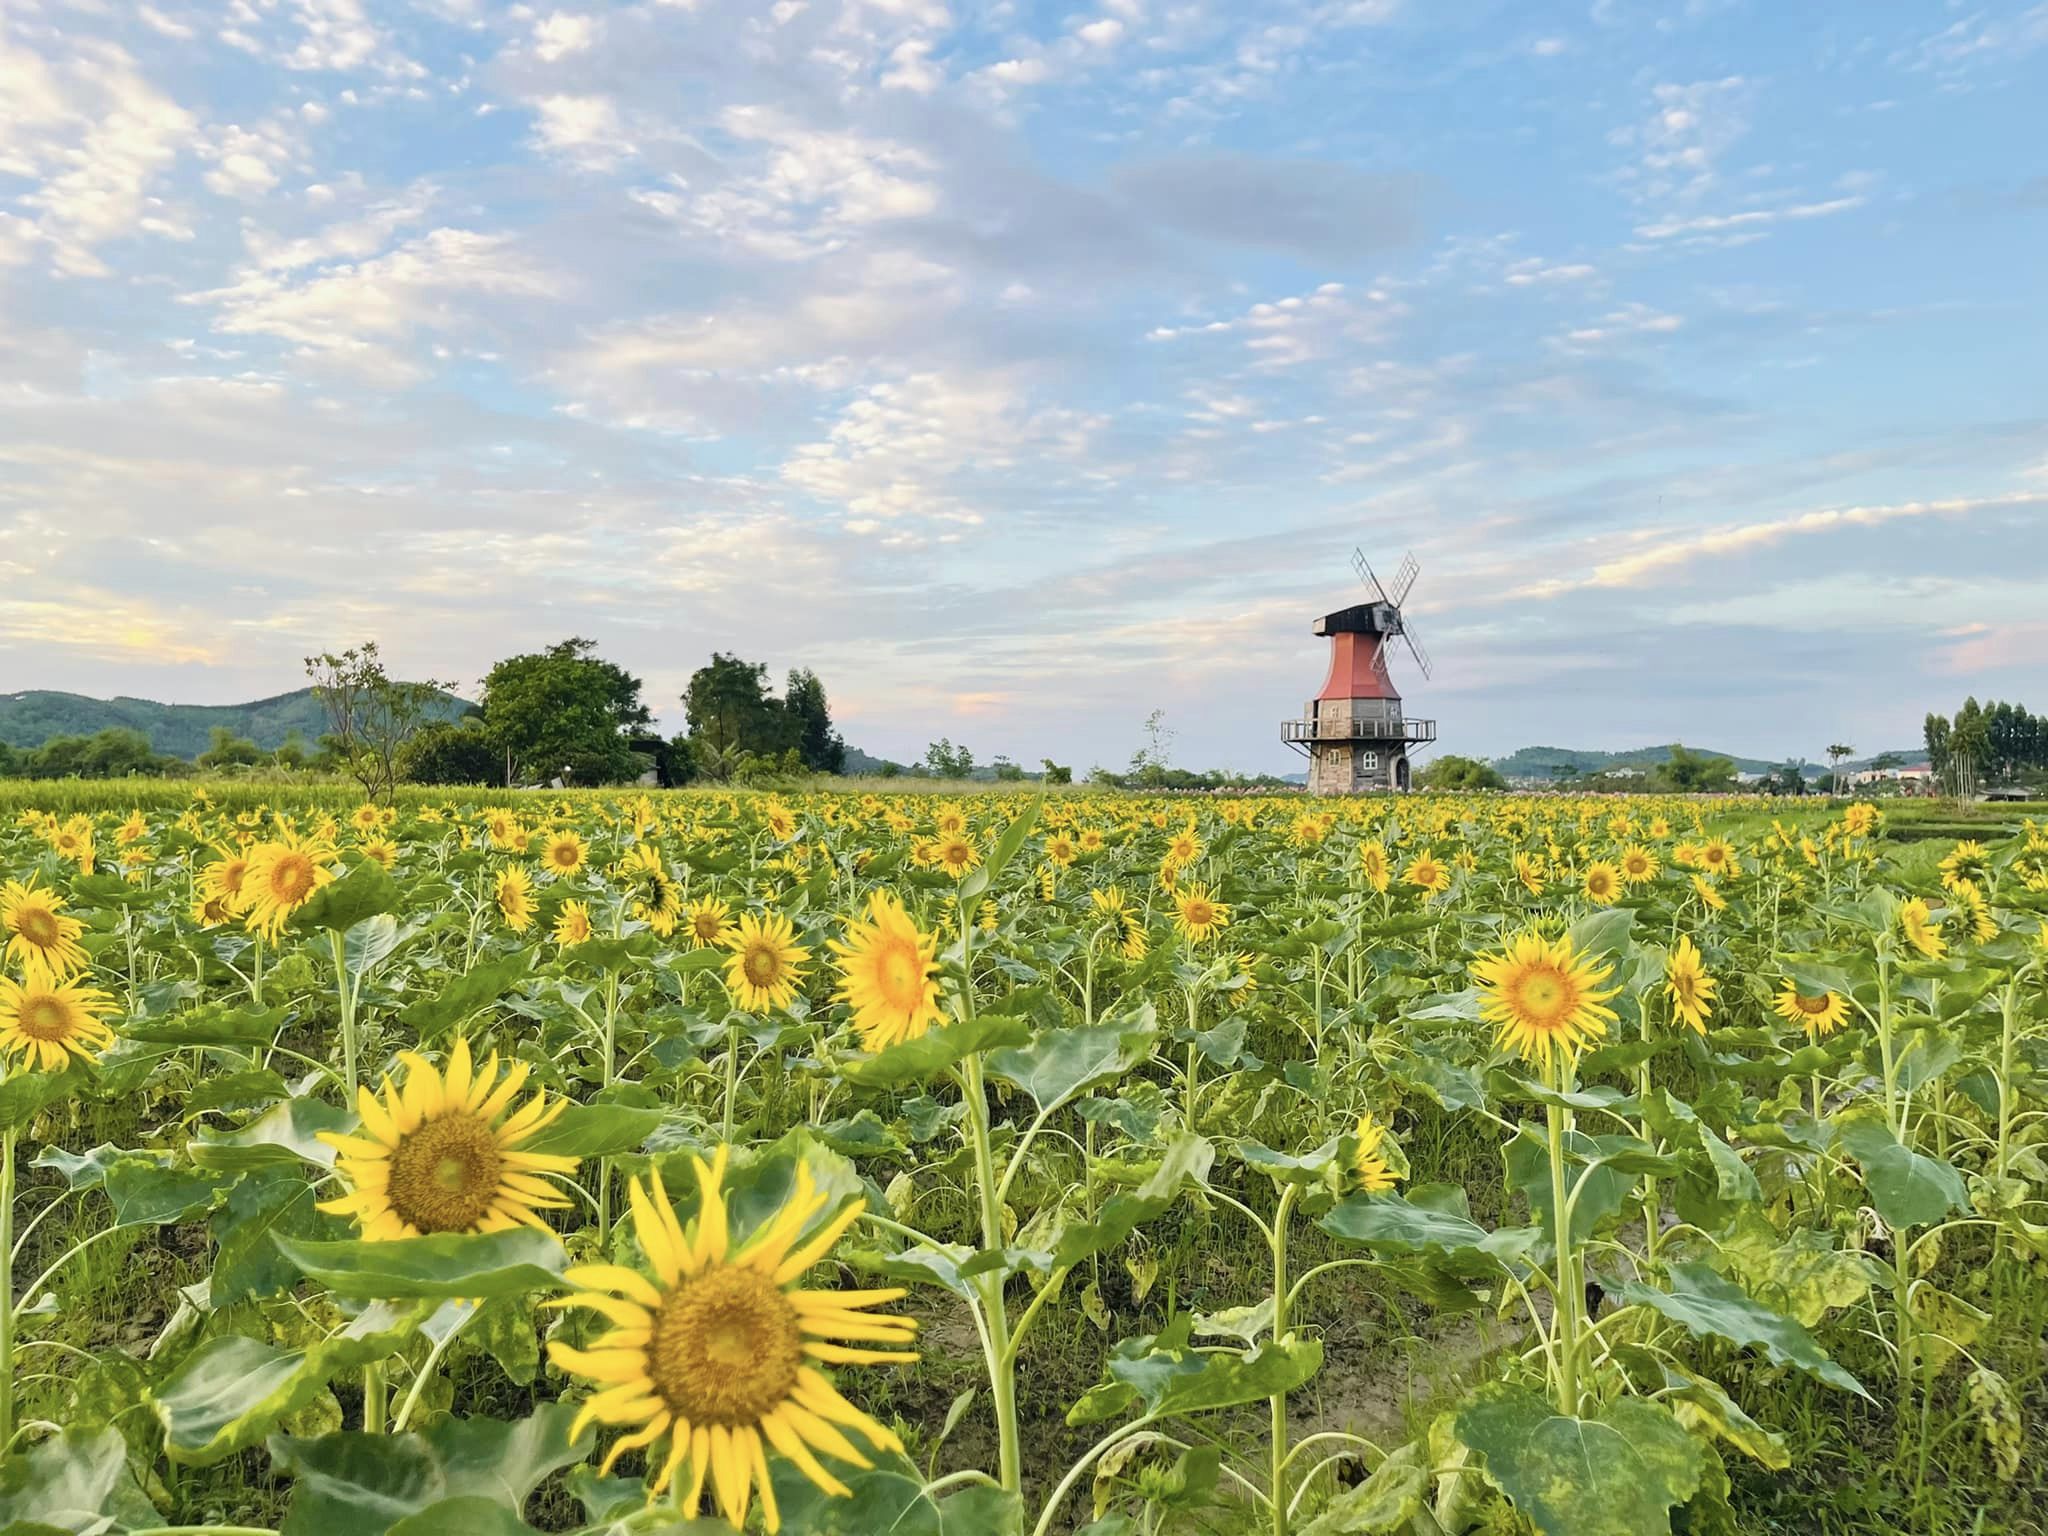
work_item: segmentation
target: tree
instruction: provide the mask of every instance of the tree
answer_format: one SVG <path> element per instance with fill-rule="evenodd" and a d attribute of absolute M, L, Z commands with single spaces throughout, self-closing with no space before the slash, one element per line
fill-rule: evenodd
<path fill-rule="evenodd" d="M 208 770 L 253 766 L 262 761 L 264 755 L 252 739 L 237 736 L 226 726 L 212 726 L 209 733 L 210 744 L 208 750 L 197 757 L 195 766 Z"/>
<path fill-rule="evenodd" d="M 1831 793 L 1839 794 L 1841 789 L 1840 775 L 1838 765 L 1840 761 L 1853 755 L 1855 750 L 1852 745 L 1838 743 L 1829 745 L 1826 751 L 1830 764 Z"/>
<path fill-rule="evenodd" d="M 1788 758 L 1785 762 L 1763 781 L 1760 786 L 1765 792 L 1791 796 L 1803 796 L 1807 791 L 1804 760 Z"/>
<path fill-rule="evenodd" d="M 1680 793 L 1723 793 L 1732 787 L 1735 776 L 1734 764 L 1729 758 L 1693 753 L 1679 744 L 1673 744 L 1666 762 L 1657 767 L 1655 779 L 1659 786 Z"/>
<path fill-rule="evenodd" d="M 1930 767 L 1936 775 L 1944 774 L 1947 768 L 1951 731 L 1951 726 L 1947 717 L 1930 712 L 1926 715 L 1923 730 L 1923 738 L 1929 757 Z"/>
<path fill-rule="evenodd" d="M 396 759 L 401 748 L 440 708 L 453 685 L 434 682 L 402 682 L 391 679 L 383 667 L 375 640 L 337 654 L 326 653 L 305 658 L 305 669 L 327 714 L 333 746 L 345 772 L 362 786 L 366 800 L 388 797 L 397 780 Z"/>
<path fill-rule="evenodd" d="M 1147 717 L 1143 726 L 1145 741 L 1132 755 L 1128 772 L 1128 780 L 1149 788 L 1163 783 L 1170 765 L 1175 732 L 1165 724 L 1165 710 L 1156 707 Z"/>
<path fill-rule="evenodd" d="M 1505 780 L 1491 765 L 1469 757 L 1450 754 L 1437 757 L 1421 770 L 1415 781 L 1418 788 L 1436 791 L 1462 791 L 1505 788 Z"/>
<path fill-rule="evenodd" d="M 731 654 L 714 652 L 710 663 L 692 674 L 683 697 L 698 771 L 708 779 L 725 780 L 737 773 L 749 757 L 780 756 L 789 746 L 797 744 L 791 713 L 770 691 L 766 664 L 747 662 Z M 819 686 L 815 700 L 829 735 L 829 714 L 825 712 L 823 689 Z M 844 747 L 838 744 L 842 764 Z"/>
<path fill-rule="evenodd" d="M 1019 782 L 1025 778 L 1024 770 L 1004 755 L 997 755 L 992 764 L 995 779 L 999 782 Z"/>
<path fill-rule="evenodd" d="M 1064 785 L 1071 785 L 1073 781 L 1072 766 L 1057 765 L 1050 757 L 1042 759 L 1043 781 L 1047 786 Z"/>
<path fill-rule="evenodd" d="M 833 728 L 824 686 L 814 671 L 807 668 L 794 668 L 789 671 L 783 706 L 795 736 L 795 745 L 805 766 L 813 772 L 839 774 L 845 770 L 846 743 Z"/>
<path fill-rule="evenodd" d="M 641 680 L 595 655 L 595 642 L 581 637 L 564 640 L 544 651 L 511 657 L 497 663 L 485 678 L 481 703 L 484 725 L 502 760 L 508 786 L 518 778 L 547 779 L 565 771 L 578 783 L 628 783 L 642 771 L 626 739 L 629 733 L 652 722 L 652 715 L 641 700 Z"/>
<path fill-rule="evenodd" d="M 397 765 L 399 777 L 403 782 L 432 785 L 489 785 L 499 776 L 501 759 L 498 750 L 486 731 L 473 721 L 464 723 L 436 722 L 428 725 L 409 738 L 399 750 Z"/>
<path fill-rule="evenodd" d="M 975 763 L 973 754 L 965 745 L 955 748 L 948 738 L 941 737 L 938 741 L 929 744 L 923 761 L 927 770 L 934 776 L 951 779 L 965 779 L 972 773 Z"/>
<path fill-rule="evenodd" d="M 1870 766 L 1874 772 L 1889 772 L 1904 766 L 1905 760 L 1902 754 L 1894 751 L 1886 751 L 1876 755 L 1871 761 Z"/>

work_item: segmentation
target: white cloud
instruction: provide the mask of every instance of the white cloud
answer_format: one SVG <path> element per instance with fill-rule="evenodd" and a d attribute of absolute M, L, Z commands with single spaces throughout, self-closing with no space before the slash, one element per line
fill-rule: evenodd
<path fill-rule="evenodd" d="M 535 23 L 533 32 L 535 56 L 544 62 L 552 63 L 569 56 L 590 51 L 596 34 L 596 24 L 590 16 L 556 11 Z"/>
<path fill-rule="evenodd" d="M 1105 17 L 1084 24 L 1076 28 L 1075 35 L 1082 41 L 1094 47 L 1103 48 L 1113 46 L 1122 36 L 1125 29 L 1123 23 L 1115 18 Z"/>
<path fill-rule="evenodd" d="M 533 103 L 537 116 L 535 127 L 537 143 L 544 149 L 584 160 L 607 161 L 633 153 L 634 146 L 628 142 L 617 107 L 608 96 L 556 94 L 545 96 Z"/>
<path fill-rule="evenodd" d="M 932 42 L 922 38 L 913 38 L 898 44 L 891 53 L 891 68 L 882 75 L 881 83 L 884 89 L 905 90 L 920 94 L 930 94 L 944 82 L 944 73 L 931 62 Z"/>
<path fill-rule="evenodd" d="M 103 276 L 109 271 L 97 248 L 142 232 L 185 238 L 190 229 L 176 212 L 153 195 L 153 188 L 170 170 L 194 127 L 193 116 L 144 78 L 131 55 L 117 46 L 91 40 L 77 40 L 63 58 L 54 61 L 0 38 L 0 75 L 8 84 L 0 94 L 0 171 L 38 183 L 18 202 L 32 214 L 40 239 L 47 243 L 55 269 L 68 276 Z"/>
<path fill-rule="evenodd" d="M 1700 235 L 1715 235 L 1731 232 L 1752 232 L 1777 223 L 1827 217 L 1863 206 L 1866 200 L 1860 196 L 1850 196 L 1777 208 L 1752 209 L 1724 215 L 1703 215 L 1638 225 L 1634 233 L 1643 238 L 1658 240 Z"/>
<path fill-rule="evenodd" d="M 186 302 L 215 308 L 214 330 L 223 334 L 266 335 L 295 344 L 310 356 L 385 380 L 397 381 L 417 377 L 425 370 L 393 345 L 427 332 L 467 334 L 474 318 L 470 300 L 488 297 L 547 298 L 562 292 L 558 280 L 534 267 L 509 236 L 442 227 L 371 260 L 330 265 L 299 281 L 282 274 L 278 267 L 249 269 L 229 288 L 186 295 Z"/>

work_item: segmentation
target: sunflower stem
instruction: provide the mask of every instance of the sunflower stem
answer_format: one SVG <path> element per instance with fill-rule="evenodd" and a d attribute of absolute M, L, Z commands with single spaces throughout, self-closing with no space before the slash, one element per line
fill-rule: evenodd
<path fill-rule="evenodd" d="M 1561 1415 L 1576 1418 L 1579 1399 L 1578 1380 L 1578 1353 L 1583 1292 L 1577 1278 L 1576 1257 L 1570 1235 L 1570 1199 L 1567 1191 L 1564 1155 L 1567 1111 L 1557 1103 L 1546 1105 L 1554 1232 L 1558 1281 L 1554 1298 L 1558 1322 L 1558 1404 Z"/>
<path fill-rule="evenodd" d="M 16 1130 L 11 1126 L 0 1134 L 0 1448 L 11 1444 L 14 1431 L 14 1317 L 13 1225 L 16 1171 Z"/>
<path fill-rule="evenodd" d="M 1272 1536 L 1287 1536 L 1290 1504 L 1287 1496 L 1288 1436 L 1288 1395 L 1284 1390 L 1269 1397 L 1270 1447 L 1269 1495 L 1272 1506 Z M 1273 1297 L 1274 1307 L 1272 1335 L 1277 1347 L 1289 1333 L 1289 1305 L 1291 1298 L 1288 1269 L 1288 1224 L 1298 1187 L 1290 1183 L 1282 1188 L 1270 1236 L 1273 1271 Z"/>
<path fill-rule="evenodd" d="M 356 1100 L 358 1084 L 358 1049 L 353 992 L 347 974 L 344 940 L 340 931 L 331 929 L 329 933 L 330 951 L 336 983 L 344 1059 L 345 1104 L 352 1108 Z"/>

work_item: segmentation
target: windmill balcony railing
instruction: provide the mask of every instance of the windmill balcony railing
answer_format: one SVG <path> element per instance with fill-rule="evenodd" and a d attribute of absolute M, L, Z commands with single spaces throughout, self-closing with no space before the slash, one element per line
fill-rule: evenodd
<path fill-rule="evenodd" d="M 1282 739 L 1288 743 L 1305 743 L 1362 740 L 1398 740 L 1409 743 L 1431 743 L 1437 739 L 1437 722 L 1432 719 L 1378 719 L 1326 720 L 1310 718 L 1282 721 Z"/>

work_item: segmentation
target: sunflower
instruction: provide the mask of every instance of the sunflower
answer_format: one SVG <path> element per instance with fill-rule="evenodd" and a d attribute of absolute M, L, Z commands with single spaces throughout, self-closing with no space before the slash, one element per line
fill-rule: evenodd
<path fill-rule="evenodd" d="M 1843 822 L 1848 834 L 1853 837 L 1868 837 L 1875 829 L 1881 816 L 1877 807 L 1866 802 L 1851 803 L 1844 811 Z"/>
<path fill-rule="evenodd" d="M 593 936 L 593 928 L 587 903 L 578 899 L 568 899 L 558 910 L 552 930 L 552 936 L 559 946 L 565 948 L 574 947 L 587 941 Z"/>
<path fill-rule="evenodd" d="M 1099 828 L 1090 827 L 1081 830 L 1078 835 L 1079 846 L 1085 854 L 1101 851 L 1105 843 L 1104 835 Z"/>
<path fill-rule="evenodd" d="M 381 811 L 375 804 L 364 803 L 351 813 L 350 824 L 358 833 L 369 834 L 378 831 L 384 824 Z"/>
<path fill-rule="evenodd" d="M 1121 887 L 1112 885 L 1090 892 L 1091 902 L 1103 918 L 1124 958 L 1134 962 L 1143 959 L 1148 950 L 1148 941 L 1140 915 L 1133 909 Z"/>
<path fill-rule="evenodd" d="M 82 815 L 74 815 L 51 831 L 49 838 L 50 845 L 60 856 L 73 863 L 82 874 L 90 875 L 94 872 L 95 856 L 93 827 L 90 819 Z"/>
<path fill-rule="evenodd" d="M 1450 867 L 1436 858 L 1432 850 L 1426 849 L 1408 864 L 1402 877 L 1405 882 L 1422 890 L 1425 902 L 1449 890 L 1451 885 Z"/>
<path fill-rule="evenodd" d="M 1386 893 L 1392 878 L 1384 844 L 1376 840 L 1366 840 L 1358 844 L 1358 857 L 1367 882 L 1376 893 Z"/>
<path fill-rule="evenodd" d="M 376 863 L 387 871 L 394 867 L 398 856 L 398 846 L 388 838 L 379 836 L 362 842 L 359 850 L 364 857 Z"/>
<path fill-rule="evenodd" d="M 1698 862 L 1710 873 L 1716 876 L 1727 875 L 1732 876 L 1740 873 L 1740 864 L 1733 847 L 1726 839 L 1717 836 L 1707 840 L 1698 848 Z"/>
<path fill-rule="evenodd" d="M 1972 879 L 1960 878 L 1953 881 L 1948 888 L 1952 904 L 1974 942 L 1982 944 L 1997 936 L 1998 926 L 1992 913 L 1989 902 L 1978 885 Z"/>
<path fill-rule="evenodd" d="M 1516 878 L 1530 894 L 1541 897 L 1545 889 L 1544 868 L 1541 856 L 1527 852 L 1517 852 L 1514 856 L 1513 865 Z"/>
<path fill-rule="evenodd" d="M 515 932 L 524 932 L 533 922 L 534 914 L 532 878 L 521 864 L 509 864 L 499 872 L 494 885 L 494 898 L 503 921 Z"/>
<path fill-rule="evenodd" d="M 956 880 L 960 880 L 980 863 L 980 857 L 972 842 L 963 832 L 944 834 L 932 849 L 935 862 Z"/>
<path fill-rule="evenodd" d="M 766 1459 L 770 1449 L 786 1458 L 827 1495 L 849 1497 L 851 1490 L 819 1461 L 818 1452 L 865 1469 L 873 1464 L 840 1430 L 853 1428 L 877 1451 L 901 1452 L 900 1439 L 842 1397 L 819 1365 L 910 1363 L 915 1320 L 866 1310 L 903 1297 L 903 1288 L 845 1291 L 798 1289 L 803 1273 L 824 1258 L 864 1208 L 857 1200 L 806 1237 L 805 1227 L 832 1202 L 800 1163 L 791 1199 L 748 1238 L 736 1246 L 721 1185 L 730 1151 L 722 1146 L 711 1163 L 695 1160 L 702 1207 L 687 1229 L 678 1221 L 656 1168 L 647 1187 L 636 1177 L 628 1188 L 635 1233 L 653 1276 L 612 1263 L 571 1267 L 564 1278 L 580 1290 L 547 1305 L 582 1307 L 614 1325 L 586 1350 L 550 1340 L 550 1359 L 563 1370 L 600 1384 L 571 1427 L 572 1440 L 591 1422 L 636 1427 L 613 1444 L 599 1470 L 607 1474 L 622 1453 L 670 1438 L 650 1492 L 658 1496 L 683 1472 L 682 1518 L 695 1518 L 708 1480 L 719 1510 L 735 1528 L 744 1528 L 757 1488 L 769 1533 L 781 1526 Z"/>
<path fill-rule="evenodd" d="M 1617 864 L 1621 877 L 1630 886 L 1642 884 L 1655 879 L 1659 872 L 1660 866 L 1656 857 L 1645 845 L 1633 844 L 1624 849 Z"/>
<path fill-rule="evenodd" d="M 277 942 L 287 921 L 321 888 L 335 879 L 331 866 L 334 850 L 321 842 L 303 842 L 287 830 L 278 841 L 257 844 L 248 854 L 238 899 L 247 929 Z"/>
<path fill-rule="evenodd" d="M 1728 903 L 1711 881 L 1699 874 L 1692 874 L 1691 881 L 1693 888 L 1705 907 L 1714 911 L 1726 910 Z"/>
<path fill-rule="evenodd" d="M 715 897 L 705 897 L 688 904 L 686 911 L 688 931 L 693 949 L 723 947 L 730 943 L 734 933 L 729 903 Z"/>
<path fill-rule="evenodd" d="M 1595 861 L 1586 868 L 1582 882 L 1583 892 L 1590 901 L 1601 906 L 1612 905 L 1622 892 L 1623 878 L 1614 864 L 1606 861 Z"/>
<path fill-rule="evenodd" d="M 574 875 L 583 868 L 587 860 L 587 847 L 578 833 L 573 830 L 549 832 L 543 844 L 542 863 L 547 870 L 558 876 Z"/>
<path fill-rule="evenodd" d="M 1903 934 L 1915 949 L 1928 958 L 1940 958 L 1946 953 L 1946 944 L 1939 933 L 1940 921 L 1933 918 L 1926 900 L 1914 897 L 1901 905 L 1899 919 Z"/>
<path fill-rule="evenodd" d="M 123 847 L 136 843 L 146 838 L 149 833 L 149 825 L 140 808 L 132 809 L 127 819 L 116 829 L 116 842 Z"/>
<path fill-rule="evenodd" d="M 652 843 L 642 842 L 635 845 L 618 867 L 618 872 L 632 900 L 632 914 L 658 935 L 665 938 L 672 934 L 683 911 L 682 892 L 665 867 L 658 851 Z"/>
<path fill-rule="evenodd" d="M 1811 1038 L 1818 1038 L 1832 1032 L 1846 1020 L 1848 1009 L 1847 1000 L 1833 991 L 1824 991 L 1816 995 L 1803 994 L 1789 977 L 1784 981 L 1782 990 L 1773 999 L 1773 1011 L 1788 1022 L 1800 1025 Z"/>
<path fill-rule="evenodd" d="M 786 805 L 775 803 L 766 808 L 765 819 L 772 836 L 778 841 L 788 841 L 796 835 L 797 825 L 795 815 Z"/>
<path fill-rule="evenodd" d="M 72 1056 L 89 1060 L 94 1050 L 113 1043 L 114 1035 L 100 1019 L 114 1008 L 112 999 L 100 989 L 80 984 L 65 984 L 41 975 L 32 975 L 24 985 L 0 974 L 0 1052 L 22 1056 L 27 1066 L 52 1072 L 66 1066 Z"/>
<path fill-rule="evenodd" d="M 802 967 L 810 952 L 794 943 L 795 928 L 787 916 L 775 912 L 760 918 L 747 912 L 725 944 L 733 952 L 725 966 L 725 980 L 737 1006 L 756 1013 L 788 1008 L 797 995 L 797 983 L 804 977 Z"/>
<path fill-rule="evenodd" d="M 934 829 L 941 837 L 956 836 L 964 833 L 968 825 L 965 813 L 955 807 L 950 807 L 939 812 L 934 821 Z"/>
<path fill-rule="evenodd" d="M 1355 1149 L 1352 1160 L 1352 1169 L 1362 1189 L 1373 1194 L 1383 1193 L 1395 1188 L 1398 1179 L 1381 1153 L 1387 1138 L 1387 1129 L 1368 1111 L 1360 1116 L 1354 1129 Z"/>
<path fill-rule="evenodd" d="M 1175 893 L 1176 928 L 1189 943 L 1200 943 L 1209 939 L 1230 923 L 1230 908 L 1214 899 L 1212 892 L 1205 885 L 1195 884 Z"/>
<path fill-rule="evenodd" d="M 1702 955 L 1689 936 L 1682 935 L 1667 962 L 1667 992 L 1672 1002 L 1674 1018 L 1685 1023 L 1701 1034 L 1706 1033 L 1706 1023 L 1713 1010 L 1713 997 L 1718 984 L 1706 971 Z"/>
<path fill-rule="evenodd" d="M 1170 839 L 1165 857 L 1168 862 L 1183 867 L 1192 864 L 1201 858 L 1204 850 L 1203 842 L 1195 831 L 1194 824 L 1191 820 L 1183 830 Z"/>
<path fill-rule="evenodd" d="M 543 1091 L 507 1114 L 530 1071 L 528 1062 L 513 1062 L 501 1080 L 496 1052 L 475 1070 L 467 1040 L 457 1040 L 442 1071 L 411 1051 L 398 1053 L 409 1070 L 402 1092 L 384 1077 L 381 1098 L 366 1086 L 358 1088 L 360 1134 L 318 1133 L 339 1155 L 336 1166 L 350 1192 L 317 1208 L 356 1219 L 365 1240 L 377 1241 L 436 1234 L 494 1232 L 525 1225 L 547 1230 L 538 1210 L 569 1205 L 540 1175 L 575 1171 L 576 1158 L 518 1150 L 519 1146 L 566 1111 L 569 1100 L 548 1101 Z"/>
<path fill-rule="evenodd" d="M 1516 936 L 1500 954 L 1481 957 L 1472 966 L 1485 988 L 1481 1016 L 1498 1026 L 1497 1044 L 1548 1069 L 1556 1052 L 1570 1058 L 1589 1040 L 1600 1039 L 1618 1016 L 1604 1004 L 1620 987 L 1600 988 L 1612 970 L 1577 953 L 1568 935 L 1549 941 L 1532 930 Z"/>
<path fill-rule="evenodd" d="M 943 1018 L 938 1002 L 937 937 L 923 933 L 893 893 L 877 890 L 870 897 L 866 920 L 849 920 L 844 941 L 828 940 L 828 946 L 838 958 L 841 980 L 835 999 L 849 1004 L 863 1049 L 871 1052 L 923 1035 Z"/>
<path fill-rule="evenodd" d="M 1050 862 L 1062 868 L 1071 866 L 1078 858 L 1079 850 L 1075 840 L 1062 831 L 1045 838 L 1045 855 Z"/>
<path fill-rule="evenodd" d="M 65 900 L 54 891 L 11 881 L 0 887 L 0 937 L 5 939 L 0 958 L 19 966 L 25 978 L 59 981 L 88 968 L 91 959 L 78 941 L 85 925 L 78 919 L 64 914 Z"/>

